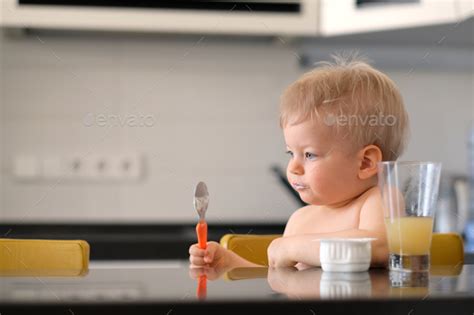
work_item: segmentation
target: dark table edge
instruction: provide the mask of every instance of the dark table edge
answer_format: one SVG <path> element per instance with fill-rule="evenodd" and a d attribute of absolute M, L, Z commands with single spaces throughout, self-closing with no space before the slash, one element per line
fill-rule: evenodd
<path fill-rule="evenodd" d="M 98 303 L 82 304 L 24 304 L 20 305 L 6 304 L 0 304 L 0 313 L 5 314 L 111 314 L 166 314 L 170 315 L 183 314 L 256 314 L 345 314 L 450 314 L 471 314 L 474 310 L 474 298 L 440 298 L 432 299 L 428 297 L 424 299 L 393 299 L 387 300 L 383 299 L 367 300 L 312 300 L 296 301 L 292 300 L 284 301 L 234 301 L 200 302 L 138 303 L 114 303 L 102 304 Z"/>

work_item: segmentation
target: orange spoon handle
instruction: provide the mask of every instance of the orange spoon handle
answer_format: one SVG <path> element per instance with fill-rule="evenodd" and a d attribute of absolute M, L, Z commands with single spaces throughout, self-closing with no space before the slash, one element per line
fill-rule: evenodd
<path fill-rule="evenodd" d="M 196 227 L 196 231 L 197 235 L 199 248 L 204 249 L 208 248 L 207 247 L 207 233 L 208 229 L 207 224 L 205 221 L 199 221 L 199 222 Z M 201 299 L 206 299 L 207 293 L 207 279 L 206 275 L 201 275 L 200 277 L 199 275 L 197 290 L 197 295 L 198 299 L 203 300 Z"/>
<path fill-rule="evenodd" d="M 207 247 L 207 233 L 208 227 L 207 229 L 207 224 L 205 221 L 201 221 L 197 224 L 196 229 L 196 231 L 198 240 L 199 248 L 204 249 L 208 248 Z"/>

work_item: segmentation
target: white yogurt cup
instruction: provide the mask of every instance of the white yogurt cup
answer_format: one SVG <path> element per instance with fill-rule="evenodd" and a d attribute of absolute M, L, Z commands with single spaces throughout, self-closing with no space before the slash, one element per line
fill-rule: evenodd
<path fill-rule="evenodd" d="M 320 260 L 323 271 L 332 272 L 360 272 L 367 271 L 370 266 L 371 258 L 371 241 L 376 240 L 373 238 L 332 238 L 330 239 L 318 239 L 320 242 Z"/>

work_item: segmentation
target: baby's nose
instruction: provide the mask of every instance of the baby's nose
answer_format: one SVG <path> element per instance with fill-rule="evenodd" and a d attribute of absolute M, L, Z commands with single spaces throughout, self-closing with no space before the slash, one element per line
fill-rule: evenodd
<path fill-rule="evenodd" d="M 301 175 L 304 173 L 304 169 L 301 163 L 300 163 L 295 159 L 294 159 L 290 161 L 288 165 L 288 171 L 293 174 L 297 175 Z"/>

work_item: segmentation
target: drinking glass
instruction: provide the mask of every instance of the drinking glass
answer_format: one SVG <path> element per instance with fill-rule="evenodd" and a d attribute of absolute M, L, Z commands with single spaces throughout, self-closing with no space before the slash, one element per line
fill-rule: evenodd
<path fill-rule="evenodd" d="M 411 162 L 405 161 L 391 161 L 378 163 L 378 183 L 382 196 L 389 250 L 389 266 L 390 270 L 413 272 L 424 272 L 429 271 L 430 262 L 429 258 L 434 218 L 438 193 L 441 168 L 441 163 L 415 161 Z"/>

